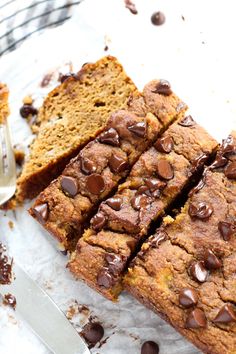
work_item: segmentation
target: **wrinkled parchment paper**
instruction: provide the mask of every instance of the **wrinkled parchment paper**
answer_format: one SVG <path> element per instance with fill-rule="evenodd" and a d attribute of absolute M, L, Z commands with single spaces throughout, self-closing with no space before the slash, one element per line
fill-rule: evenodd
<path fill-rule="evenodd" d="M 85 62 L 95 61 L 104 55 L 109 54 L 117 56 L 140 90 L 148 80 L 155 78 L 164 78 L 170 81 L 175 92 L 191 107 L 190 111 L 194 118 L 208 129 L 219 141 L 229 133 L 232 128 L 236 128 L 235 71 L 235 54 L 231 47 L 236 27 L 234 16 L 233 1 L 228 1 L 227 6 L 220 2 L 200 0 L 194 3 L 184 0 L 159 0 L 135 0 L 139 15 L 133 15 L 126 9 L 122 0 L 85 0 L 79 7 L 76 15 L 60 28 L 49 30 L 40 36 L 26 41 L 20 49 L 0 59 L 0 80 L 7 83 L 10 89 L 10 98 L 11 112 L 10 121 L 14 143 L 25 150 L 32 139 L 29 126 L 18 114 L 24 96 L 31 94 L 35 100 L 35 105 L 40 105 L 44 96 L 55 86 L 58 73 L 68 71 L 71 62 L 75 71 Z M 160 344 L 160 353 L 178 354 L 194 354 L 199 352 L 168 325 L 125 293 L 121 296 L 119 304 L 112 304 L 80 282 L 76 282 L 65 267 L 67 258 L 57 251 L 45 231 L 26 213 L 30 204 L 14 212 L 0 212 L 0 241 L 8 245 L 10 252 L 14 258 L 53 299 L 64 312 L 76 312 L 71 320 L 78 330 L 88 321 L 90 315 L 102 323 L 105 329 L 105 343 L 92 349 L 92 353 L 108 354 L 139 354 L 142 341 L 153 340 Z M 14 311 L 0 305 L 0 354 L 43 354 L 50 353 L 31 331 L 23 319 L 18 318 Z M 162 10 L 166 16 L 166 24 L 157 28 L 151 24 L 150 18 L 153 12 Z M 44 75 L 50 73 L 54 73 L 51 81 L 47 87 L 41 89 L 40 84 Z M 88 311 L 79 310 L 82 304 L 88 307 Z M 13 221 L 13 229 L 9 225 L 9 221 Z M 34 313 L 37 317 L 37 305 Z M 62 334 L 55 333 L 55 337 Z M 106 45 L 108 50 L 104 51 Z"/>

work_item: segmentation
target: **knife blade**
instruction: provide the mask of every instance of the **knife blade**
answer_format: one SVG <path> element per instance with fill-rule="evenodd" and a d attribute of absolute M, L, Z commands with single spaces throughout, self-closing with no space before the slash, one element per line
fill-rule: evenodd
<path fill-rule="evenodd" d="M 52 352 L 56 354 L 90 354 L 90 352 L 83 340 L 67 319 L 66 317 L 44 290 L 40 288 L 20 266 L 14 263 L 14 269 L 15 280 L 13 280 L 11 284 L 2 286 L 0 288 L 0 292 L 2 296 L 10 293 L 16 297 L 17 304 L 16 307 L 16 312 L 26 321 L 33 331 Z"/>

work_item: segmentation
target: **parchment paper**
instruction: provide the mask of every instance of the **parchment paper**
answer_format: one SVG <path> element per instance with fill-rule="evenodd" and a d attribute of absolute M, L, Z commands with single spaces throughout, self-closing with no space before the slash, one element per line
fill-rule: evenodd
<path fill-rule="evenodd" d="M 232 128 L 236 128 L 235 81 L 235 72 L 234 68 L 236 60 L 231 41 L 236 29 L 234 18 L 234 1 L 228 1 L 227 6 L 221 1 L 204 1 L 192 2 L 185 0 L 173 1 L 135 0 L 139 15 L 132 15 L 124 6 L 123 0 L 85 0 L 78 8 L 77 14 L 62 27 L 48 31 L 39 37 L 31 39 L 24 43 L 20 49 L 0 59 L 0 80 L 7 83 L 10 89 L 11 114 L 10 119 L 14 143 L 19 145 L 26 150 L 32 138 L 28 125 L 18 114 L 24 95 L 32 94 L 36 105 L 40 105 L 43 98 L 50 89 L 55 86 L 58 72 L 68 72 L 68 63 L 72 62 L 75 72 L 85 62 L 95 61 L 104 55 L 109 54 L 117 56 L 140 90 L 148 80 L 155 78 L 164 78 L 170 81 L 174 90 L 191 108 L 191 113 L 195 119 L 207 128 L 219 141 L 229 133 Z M 78 331 L 88 320 L 89 316 L 93 316 L 103 323 L 105 333 L 106 343 L 93 349 L 91 353 L 112 354 L 139 354 L 142 341 L 153 340 L 160 344 L 160 353 L 178 354 L 196 354 L 197 350 L 154 314 L 139 304 L 126 293 L 122 294 L 119 304 L 112 304 L 80 282 L 76 282 L 65 267 L 67 258 L 56 250 L 46 233 L 26 212 L 30 204 L 14 212 L 0 212 L 0 241 L 7 244 L 13 257 L 32 277 L 39 285 L 43 287 L 65 313 L 71 307 L 74 312 L 84 303 L 90 311 L 82 311 L 71 318 Z M 49 352 L 33 334 L 24 321 L 18 318 L 12 310 L 0 305 L 0 354 L 40 354 Z M 151 24 L 150 18 L 153 12 L 162 10 L 166 16 L 166 24 L 157 28 Z M 45 88 L 39 87 L 43 76 L 50 72 L 54 73 L 51 83 Z M 14 222 L 13 230 L 9 226 L 9 220 Z M 106 44 L 109 49 L 104 51 Z M 37 316 L 37 306 L 34 314 Z"/>

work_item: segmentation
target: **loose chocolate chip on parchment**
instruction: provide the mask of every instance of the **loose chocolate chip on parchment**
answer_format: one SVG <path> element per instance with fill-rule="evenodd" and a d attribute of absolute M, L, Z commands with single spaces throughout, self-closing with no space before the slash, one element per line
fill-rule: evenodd
<path fill-rule="evenodd" d="M 158 26 L 162 25 L 164 24 L 166 19 L 164 13 L 160 11 L 153 13 L 153 15 L 151 17 L 151 21 L 153 25 Z"/>

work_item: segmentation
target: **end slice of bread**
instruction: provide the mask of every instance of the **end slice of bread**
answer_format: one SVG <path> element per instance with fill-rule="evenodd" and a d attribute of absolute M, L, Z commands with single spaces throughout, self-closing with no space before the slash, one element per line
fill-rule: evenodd
<path fill-rule="evenodd" d="M 38 129 L 38 133 L 30 148 L 30 154 L 26 161 L 21 174 L 18 179 L 17 194 L 17 199 L 19 203 L 26 199 L 30 199 L 34 197 L 46 187 L 52 180 L 60 174 L 65 166 L 71 158 L 77 154 L 82 147 L 97 135 L 105 126 L 111 112 L 127 107 L 128 100 L 131 94 L 135 94 L 137 90 L 134 84 L 124 71 L 122 67 L 115 57 L 107 56 L 94 63 L 86 63 L 78 73 L 69 77 L 59 86 L 49 93 L 40 110 L 34 130 Z"/>

